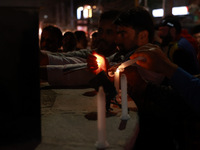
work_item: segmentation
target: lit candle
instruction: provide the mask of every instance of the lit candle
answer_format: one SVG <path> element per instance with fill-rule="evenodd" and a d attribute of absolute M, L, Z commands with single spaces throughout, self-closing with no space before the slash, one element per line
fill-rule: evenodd
<path fill-rule="evenodd" d="M 116 89 L 117 93 L 116 98 L 117 101 L 119 101 L 119 77 L 120 73 L 119 69 L 117 69 L 114 74 L 114 85 Z"/>
<path fill-rule="evenodd" d="M 121 98 L 122 104 L 121 102 L 122 106 L 122 113 L 121 118 L 122 120 L 126 120 L 130 119 L 130 117 L 128 113 L 127 97 L 127 81 L 126 76 L 127 75 L 123 74 L 121 76 Z"/>
<path fill-rule="evenodd" d="M 100 85 L 99 90 L 97 94 L 97 121 L 98 137 L 98 141 L 96 143 L 96 147 L 100 149 L 101 149 L 105 148 L 109 146 L 108 142 L 106 140 L 106 108 L 105 110 L 106 106 L 105 99 L 105 95 L 102 85 L 101 87 Z"/>

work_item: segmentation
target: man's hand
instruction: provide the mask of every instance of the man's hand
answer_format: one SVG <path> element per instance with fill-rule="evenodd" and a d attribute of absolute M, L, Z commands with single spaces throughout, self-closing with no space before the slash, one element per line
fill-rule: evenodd
<path fill-rule="evenodd" d="M 87 66 L 89 70 L 95 74 L 97 74 L 102 71 L 108 72 L 107 71 L 108 65 L 109 65 L 107 60 L 104 56 L 100 55 L 95 52 L 92 53 L 92 54 L 88 56 L 87 61 Z"/>
<path fill-rule="evenodd" d="M 136 63 L 142 67 L 155 72 L 160 73 L 161 73 L 169 78 L 171 78 L 171 77 L 175 71 L 178 67 L 178 66 L 172 63 L 159 47 L 155 45 L 151 44 L 147 44 L 143 46 L 139 48 L 138 48 L 134 54 L 130 56 L 130 59 L 133 59 L 137 57 L 143 57 L 146 59 L 142 60 L 137 60 L 137 62 Z"/>

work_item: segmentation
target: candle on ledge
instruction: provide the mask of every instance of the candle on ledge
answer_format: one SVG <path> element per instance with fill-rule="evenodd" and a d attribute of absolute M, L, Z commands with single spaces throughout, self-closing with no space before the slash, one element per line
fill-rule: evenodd
<path fill-rule="evenodd" d="M 119 101 L 119 81 L 120 71 L 117 67 L 117 69 L 114 74 L 114 85 L 116 89 L 117 93 L 116 98 L 117 101 Z"/>
<path fill-rule="evenodd" d="M 121 119 L 123 120 L 127 120 L 131 118 L 130 117 L 128 113 L 128 109 L 127 98 L 127 79 L 125 74 L 122 74 L 121 77 L 121 97 L 122 111 Z"/>
<path fill-rule="evenodd" d="M 100 85 L 99 90 L 97 94 L 97 123 L 98 137 L 98 141 L 96 143 L 96 147 L 100 149 L 101 149 L 105 148 L 109 146 L 108 142 L 106 140 L 106 109 L 105 105 L 106 105 L 105 95 L 102 85 L 101 87 Z"/>

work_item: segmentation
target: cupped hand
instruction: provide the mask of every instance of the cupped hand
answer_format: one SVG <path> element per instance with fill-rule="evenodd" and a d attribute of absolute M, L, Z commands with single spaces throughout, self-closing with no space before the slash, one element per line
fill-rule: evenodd
<path fill-rule="evenodd" d="M 155 72 L 164 74 L 165 75 L 170 78 L 175 70 L 177 69 L 177 65 L 173 64 L 168 58 L 164 52 L 163 52 L 159 46 L 151 44 L 147 44 L 137 49 L 134 54 L 130 56 L 130 59 L 135 59 L 137 57 L 142 57 L 146 58 L 142 60 L 137 60 L 136 63 L 142 67 Z"/>

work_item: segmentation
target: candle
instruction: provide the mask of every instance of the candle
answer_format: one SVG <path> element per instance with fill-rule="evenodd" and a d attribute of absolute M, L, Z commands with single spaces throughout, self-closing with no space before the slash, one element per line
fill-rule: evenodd
<path fill-rule="evenodd" d="M 121 118 L 122 120 L 126 120 L 130 119 L 130 117 L 128 113 L 127 97 L 127 81 L 126 76 L 127 75 L 123 74 L 121 76 L 121 98 L 122 104 L 121 102 L 122 106 L 122 113 Z"/>
<path fill-rule="evenodd" d="M 137 57 L 137 58 L 129 60 L 121 64 L 118 68 L 120 71 L 121 72 L 123 72 L 125 70 L 123 69 L 133 64 L 138 60 L 144 60 L 144 57 Z"/>
<path fill-rule="evenodd" d="M 117 69 L 114 74 L 114 85 L 116 89 L 117 93 L 116 98 L 117 101 L 119 101 L 119 79 L 120 71 L 121 70 Z"/>
<path fill-rule="evenodd" d="M 96 147 L 100 149 L 101 149 L 105 148 L 109 146 L 108 142 L 106 140 L 106 108 L 105 110 L 106 106 L 105 95 L 102 85 L 101 87 L 100 85 L 99 90 L 97 94 L 97 121 L 98 137 L 98 141 L 96 143 Z"/>

